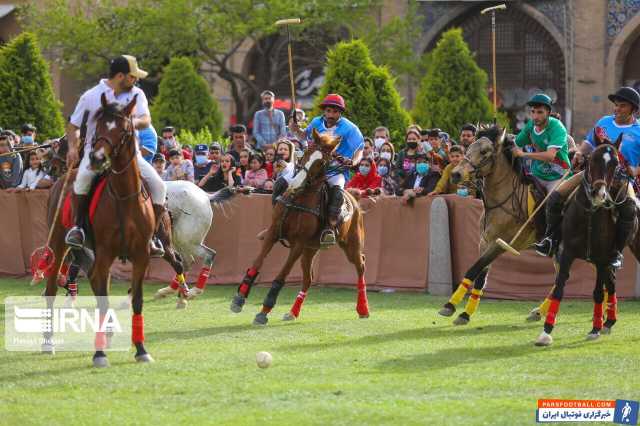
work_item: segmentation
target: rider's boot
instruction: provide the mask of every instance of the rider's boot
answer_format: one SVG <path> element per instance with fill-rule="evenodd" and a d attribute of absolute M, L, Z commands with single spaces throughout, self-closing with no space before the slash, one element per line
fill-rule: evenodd
<path fill-rule="evenodd" d="M 336 244 L 337 239 L 336 236 L 337 231 L 336 230 L 342 205 L 344 200 L 344 197 L 341 188 L 338 186 L 332 186 L 329 190 L 329 198 L 328 217 L 328 227 L 322 231 L 320 239 L 320 245 L 323 247 L 329 247 Z"/>
<path fill-rule="evenodd" d="M 622 267 L 623 259 L 622 252 L 627 243 L 635 225 L 634 217 L 635 213 L 635 206 L 633 202 L 626 201 L 618 209 L 619 216 L 616 225 L 616 231 L 613 249 L 614 251 L 610 263 L 611 267 L 618 269 Z"/>
<path fill-rule="evenodd" d="M 546 227 L 544 239 L 534 244 L 536 252 L 541 255 L 552 257 L 557 246 L 559 233 L 559 228 L 562 222 L 562 213 L 564 202 L 562 195 L 555 190 L 548 198 L 546 209 Z"/>
<path fill-rule="evenodd" d="M 165 252 L 162 243 L 158 237 L 158 232 L 162 229 L 164 233 L 163 217 L 166 212 L 166 209 L 164 205 L 153 204 L 153 209 L 155 217 L 156 224 L 156 228 L 153 236 L 150 242 L 150 253 L 151 257 L 156 257 L 160 258 L 164 256 Z"/>
<path fill-rule="evenodd" d="M 75 220 L 75 226 L 68 231 L 65 238 L 66 244 L 74 248 L 83 248 L 85 241 L 85 235 L 82 227 L 85 219 L 88 213 L 89 201 L 89 196 L 86 194 L 81 195 L 75 194 L 76 199 Z"/>

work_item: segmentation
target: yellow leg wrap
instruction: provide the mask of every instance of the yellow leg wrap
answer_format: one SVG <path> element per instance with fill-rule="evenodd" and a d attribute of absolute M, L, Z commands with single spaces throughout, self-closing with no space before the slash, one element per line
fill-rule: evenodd
<path fill-rule="evenodd" d="M 179 282 L 181 285 L 185 283 L 186 281 L 184 274 L 177 274 L 177 278 Z"/>
<path fill-rule="evenodd" d="M 546 297 L 539 307 L 539 311 L 542 317 L 545 317 L 549 310 L 549 308 L 551 301 L 549 297 Z"/>
<path fill-rule="evenodd" d="M 483 292 L 480 290 L 476 289 L 472 289 L 470 298 L 468 300 L 465 308 L 465 312 L 470 316 L 474 314 L 477 309 L 479 302 Z"/>
<path fill-rule="evenodd" d="M 456 305 L 460 303 L 466 294 L 472 283 L 469 279 L 465 278 L 460 284 L 449 300 L 449 303 Z"/>

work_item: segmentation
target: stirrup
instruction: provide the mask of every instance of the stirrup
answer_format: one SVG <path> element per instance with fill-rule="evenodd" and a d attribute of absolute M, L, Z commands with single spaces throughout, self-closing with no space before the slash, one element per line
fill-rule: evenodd
<path fill-rule="evenodd" d="M 65 243 L 70 246 L 76 248 L 81 248 L 84 246 L 85 236 L 84 230 L 80 226 L 75 226 L 70 229 L 67 233 L 65 237 Z"/>
<path fill-rule="evenodd" d="M 150 256 L 153 258 L 161 258 L 164 256 L 165 252 L 164 248 L 162 244 L 157 237 L 154 236 L 150 241 Z"/>
<path fill-rule="evenodd" d="M 336 237 L 335 233 L 332 229 L 328 228 L 323 231 L 320 237 L 320 243 L 321 247 L 328 247 L 332 246 L 336 244 Z"/>

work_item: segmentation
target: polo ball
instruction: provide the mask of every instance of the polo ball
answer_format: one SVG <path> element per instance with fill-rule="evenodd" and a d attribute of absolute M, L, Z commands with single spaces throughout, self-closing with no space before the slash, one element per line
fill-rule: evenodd
<path fill-rule="evenodd" d="M 263 368 L 267 368 L 271 365 L 272 361 L 272 356 L 269 352 L 261 351 L 256 354 L 256 360 L 258 367 Z"/>

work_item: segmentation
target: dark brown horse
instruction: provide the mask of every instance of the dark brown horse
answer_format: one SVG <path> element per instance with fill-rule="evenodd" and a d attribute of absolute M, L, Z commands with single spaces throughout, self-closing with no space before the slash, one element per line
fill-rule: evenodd
<path fill-rule="evenodd" d="M 107 180 L 106 187 L 97 207 L 92 228 L 94 244 L 95 261 L 88 274 L 94 296 L 108 296 L 110 277 L 109 270 L 116 257 L 127 257 L 133 265 L 131 289 L 133 314 L 132 321 L 132 341 L 136 348 L 135 359 L 140 362 L 154 361 L 144 348 L 144 322 L 142 314 L 142 287 L 144 275 L 150 260 L 149 243 L 156 225 L 151 201 L 143 187 L 136 158 L 136 147 L 134 129 L 131 115 L 136 102 L 136 97 L 125 107 L 107 103 L 104 94 L 101 99 L 102 107 L 96 114 L 97 122 L 95 136 L 91 154 L 91 167 L 97 171 L 104 172 Z M 61 178 L 54 188 L 49 199 L 49 222 L 54 228 L 51 244 L 55 257 L 54 271 L 59 271 L 65 252 L 65 231 L 60 214 L 53 224 L 54 209 L 61 194 L 63 180 Z M 97 367 L 105 367 L 109 365 L 106 355 L 107 337 L 104 333 L 97 332 L 93 364 Z M 45 293 L 51 303 L 57 291 L 57 272 L 48 277 Z M 107 313 L 108 305 L 106 297 L 100 297 L 98 305 L 101 315 Z M 75 177 L 76 171 L 71 171 L 70 183 Z"/>
<path fill-rule="evenodd" d="M 319 237 L 324 224 L 323 199 L 326 195 L 326 173 L 331 162 L 333 152 L 340 142 L 340 138 L 327 135 L 320 135 L 314 130 L 313 134 L 314 144 L 306 151 L 301 163 L 303 167 L 291 183 L 285 195 L 279 199 L 274 208 L 272 222 L 266 233 L 260 253 L 247 272 L 231 304 L 231 311 L 240 313 L 266 257 L 276 242 L 285 241 L 290 245 L 290 252 L 283 267 L 273 282 L 269 291 L 263 302 L 262 310 L 255 316 L 254 325 L 265 325 L 268 321 L 268 315 L 274 306 L 287 277 L 296 261 L 301 257 L 303 276 L 302 288 L 289 312 L 284 316 L 283 320 L 293 320 L 298 317 L 312 280 L 312 265 L 314 257 L 320 248 Z M 369 313 L 364 274 L 365 270 L 363 213 L 354 197 L 344 193 L 346 213 L 338 229 L 337 243 L 355 267 L 358 275 L 358 292 L 356 309 L 361 319 L 368 317 Z"/>
<path fill-rule="evenodd" d="M 569 277 L 571 265 L 575 259 L 583 259 L 595 265 L 597 275 L 593 295 L 594 303 L 593 326 L 586 339 L 593 340 L 600 336 L 600 332 L 609 333 L 616 321 L 617 301 L 615 290 L 616 280 L 616 271 L 610 264 L 616 232 L 613 210 L 624 203 L 629 203 L 631 214 L 636 217 L 631 234 L 627 236 L 627 241 L 634 240 L 638 225 L 635 203 L 628 191 L 630 181 L 616 179 L 616 170 L 619 164 L 618 153 L 620 138 L 614 145 L 607 141 L 599 141 L 596 137 L 597 146 L 587 160 L 587 166 L 582 175 L 581 183 L 572 193 L 566 203 L 562 224 L 561 242 L 557 254 L 558 269 L 554 287 L 550 296 L 550 303 L 543 330 L 535 342 L 537 346 L 549 346 L 552 342 L 551 333 L 554 327 L 562 298 L 565 284 Z M 605 287 L 607 296 L 606 320 L 603 324 L 603 303 L 605 299 Z M 636 211 L 636 216 L 631 212 Z"/>

